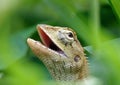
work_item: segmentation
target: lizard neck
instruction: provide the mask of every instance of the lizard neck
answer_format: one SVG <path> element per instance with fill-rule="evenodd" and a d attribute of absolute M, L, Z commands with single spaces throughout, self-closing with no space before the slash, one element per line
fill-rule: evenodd
<path fill-rule="evenodd" d="M 44 58 L 46 59 L 43 59 L 43 61 L 47 68 L 54 80 L 55 79 L 57 81 L 80 81 L 86 78 L 88 73 L 88 67 L 86 58 L 85 57 L 84 62 L 82 66 L 80 67 L 82 68 L 78 68 L 75 66 L 72 67 L 71 65 L 66 62 L 62 61 L 62 63 L 58 61 L 55 61 L 52 60 L 48 58 L 49 59 Z M 57 62 L 57 64 L 55 63 Z"/>

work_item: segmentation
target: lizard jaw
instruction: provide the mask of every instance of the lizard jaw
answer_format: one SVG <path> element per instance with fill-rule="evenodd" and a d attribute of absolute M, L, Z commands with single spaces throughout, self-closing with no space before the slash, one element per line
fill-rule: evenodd
<path fill-rule="evenodd" d="M 32 50 L 37 56 L 44 55 L 50 55 L 54 54 L 58 55 L 60 54 L 55 51 L 51 49 L 50 49 L 44 45 L 40 42 L 30 38 L 28 38 L 27 41 L 28 44 Z"/>

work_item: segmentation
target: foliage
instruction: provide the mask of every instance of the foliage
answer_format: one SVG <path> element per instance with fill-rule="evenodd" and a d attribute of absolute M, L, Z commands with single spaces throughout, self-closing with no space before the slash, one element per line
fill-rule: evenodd
<path fill-rule="evenodd" d="M 120 44 L 119 46 L 120 40 L 120 28 L 119 24 L 120 14 L 119 4 L 120 5 L 119 0 L 108 0 L 110 1 L 104 0 L 70 0 L 72 1 L 66 0 L 35 0 L 37 1 L 31 0 L 0 0 L 0 85 L 27 85 L 25 84 L 34 85 L 53 85 L 53 82 L 47 70 L 40 60 L 37 59 L 28 47 L 26 43 L 26 38 L 31 37 L 39 41 L 39 37 L 36 31 L 36 25 L 40 23 L 48 24 L 52 25 L 65 26 L 73 28 L 77 33 L 78 37 L 78 38 L 83 46 L 84 46 L 86 51 L 85 51 L 88 57 L 90 65 L 90 75 L 94 78 L 98 80 L 99 81 L 93 80 L 98 83 L 96 84 L 105 85 L 120 85 L 120 80 L 119 82 L 120 76 L 120 68 L 119 70 L 120 64 Z"/>

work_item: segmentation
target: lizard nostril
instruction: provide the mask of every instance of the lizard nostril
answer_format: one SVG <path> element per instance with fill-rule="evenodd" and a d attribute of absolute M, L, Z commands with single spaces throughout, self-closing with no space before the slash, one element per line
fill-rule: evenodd
<path fill-rule="evenodd" d="M 77 55 L 74 57 L 74 61 L 77 62 L 81 59 L 79 55 Z"/>

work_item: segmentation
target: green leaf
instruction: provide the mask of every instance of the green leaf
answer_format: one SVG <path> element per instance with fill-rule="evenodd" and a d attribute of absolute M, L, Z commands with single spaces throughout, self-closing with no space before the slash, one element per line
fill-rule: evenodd
<path fill-rule="evenodd" d="M 26 53 L 28 49 L 28 47 L 26 43 L 27 38 L 31 36 L 29 35 L 32 35 L 35 31 L 35 27 L 31 27 L 33 28 L 29 28 L 18 33 L 12 35 L 9 41 L 10 42 L 5 42 L 8 43 L 9 43 L 10 46 L 7 48 L 6 53 L 3 53 L 3 56 L 0 56 L 0 70 L 2 70 L 6 68 L 8 66 L 12 64 L 14 64 L 12 63 L 19 59 L 25 56 Z M 6 55 L 4 55 L 8 52 L 10 54 Z"/>
<path fill-rule="evenodd" d="M 110 2 L 113 9 L 116 13 L 120 20 L 120 0 L 109 0 L 109 2 Z"/>

